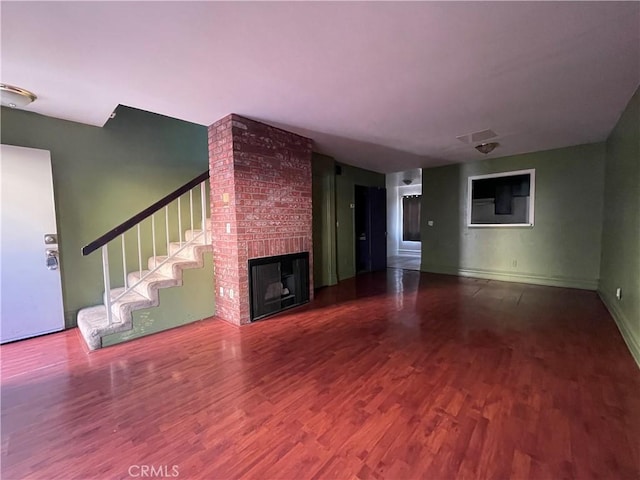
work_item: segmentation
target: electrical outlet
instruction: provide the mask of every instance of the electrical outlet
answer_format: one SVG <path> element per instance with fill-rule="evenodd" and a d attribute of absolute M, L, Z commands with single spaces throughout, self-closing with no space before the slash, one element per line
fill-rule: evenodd
<path fill-rule="evenodd" d="M 234 297 L 234 293 L 233 289 L 230 289 L 229 292 L 229 296 L 232 300 Z"/>
<path fill-rule="evenodd" d="M 434 221 L 432 220 L 428 220 L 427 224 L 429 225 L 427 226 L 433 227 L 434 225 Z"/>
<path fill-rule="evenodd" d="M 227 234 L 231 233 L 231 227 L 230 223 L 226 223 L 226 232 Z"/>
<path fill-rule="evenodd" d="M 619 300 L 621 300 L 622 296 L 622 290 L 621 288 L 617 288 L 616 291 L 616 298 Z"/>
<path fill-rule="evenodd" d="M 355 204 L 354 203 L 350 203 L 350 208 L 353 209 L 355 208 Z"/>
<path fill-rule="evenodd" d="M 517 260 L 514 259 L 512 262 L 512 266 L 513 268 L 517 268 Z"/>

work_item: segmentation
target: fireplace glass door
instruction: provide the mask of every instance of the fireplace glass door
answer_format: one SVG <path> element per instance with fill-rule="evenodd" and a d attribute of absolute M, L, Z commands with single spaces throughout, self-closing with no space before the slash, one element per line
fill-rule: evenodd
<path fill-rule="evenodd" d="M 249 259 L 249 269 L 251 320 L 254 321 L 293 307 L 300 305 L 309 301 L 309 257 L 308 252 L 294 254 L 254 259 Z"/>

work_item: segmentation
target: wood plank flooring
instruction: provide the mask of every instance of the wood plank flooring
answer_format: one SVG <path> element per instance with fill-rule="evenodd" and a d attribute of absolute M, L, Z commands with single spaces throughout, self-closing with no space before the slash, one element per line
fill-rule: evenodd
<path fill-rule="evenodd" d="M 421 257 L 419 256 L 395 255 L 387 258 L 387 268 L 399 268 L 409 270 L 413 270 L 420 271 Z"/>
<path fill-rule="evenodd" d="M 1 412 L 1 479 L 95 479 L 165 477 L 201 479 L 471 479 L 640 478 L 640 373 L 614 324 L 595 292 L 466 279 L 389 268 L 386 272 L 365 275 L 319 291 L 315 303 L 239 329 L 218 320 L 208 320 L 92 353 L 85 352 L 75 330 L 2 346 Z"/>

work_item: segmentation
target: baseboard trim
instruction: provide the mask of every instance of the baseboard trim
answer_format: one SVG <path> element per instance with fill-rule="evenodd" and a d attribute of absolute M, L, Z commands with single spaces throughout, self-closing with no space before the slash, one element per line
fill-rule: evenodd
<path fill-rule="evenodd" d="M 627 320 L 626 316 L 618 306 L 615 299 L 601 290 L 597 292 L 605 306 L 613 318 L 631 354 L 640 369 L 640 344 L 629 329 L 628 326 L 631 323 Z"/>
<path fill-rule="evenodd" d="M 419 257 L 421 256 L 421 252 L 422 251 L 418 250 L 398 249 L 397 255 L 398 254 L 399 255 L 406 256 Z"/>
<path fill-rule="evenodd" d="M 544 276 L 531 274 L 490 270 L 475 269 L 455 268 L 443 266 L 424 264 L 421 265 L 421 271 L 435 273 L 454 275 L 458 276 L 503 281 L 547 286 L 582 289 L 596 291 L 598 286 L 598 279 L 581 279 L 568 277 L 552 276 Z"/>

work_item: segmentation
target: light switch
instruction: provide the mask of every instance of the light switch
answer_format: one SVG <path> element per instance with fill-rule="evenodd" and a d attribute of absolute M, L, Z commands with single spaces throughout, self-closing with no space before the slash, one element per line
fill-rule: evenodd
<path fill-rule="evenodd" d="M 431 227 L 434 226 L 434 221 L 432 220 L 428 220 L 427 224 Z"/>
<path fill-rule="evenodd" d="M 228 235 L 231 231 L 231 227 L 230 223 L 226 223 L 226 232 Z"/>

